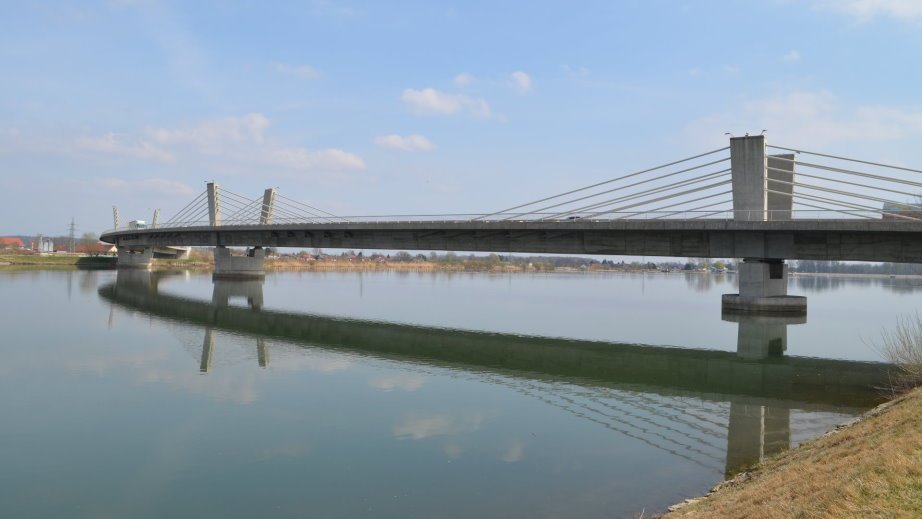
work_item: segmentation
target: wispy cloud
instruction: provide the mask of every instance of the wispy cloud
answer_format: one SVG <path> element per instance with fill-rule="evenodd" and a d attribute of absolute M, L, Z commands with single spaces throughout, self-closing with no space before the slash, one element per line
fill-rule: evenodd
<path fill-rule="evenodd" d="M 126 142 L 125 138 L 114 133 L 109 133 L 96 137 L 80 137 L 76 139 L 75 146 L 77 150 L 128 157 L 154 160 L 169 163 L 174 161 L 175 157 L 170 153 L 158 147 L 146 140 L 140 140 L 134 143 Z"/>
<path fill-rule="evenodd" d="M 790 63 L 799 61 L 801 58 L 800 52 L 796 50 L 792 50 L 782 55 L 782 61 Z"/>
<path fill-rule="evenodd" d="M 520 71 L 516 71 L 509 75 L 515 88 L 521 93 L 529 93 L 532 89 L 532 79 L 527 73 Z"/>
<path fill-rule="evenodd" d="M 922 3 L 918 0 L 821 0 L 816 4 L 818 8 L 843 13 L 863 22 L 879 16 L 887 16 L 901 20 L 908 21 L 922 20 Z"/>
<path fill-rule="evenodd" d="M 337 172 L 363 170 L 367 165 L 359 155 L 337 148 L 310 149 L 302 146 L 288 144 L 269 134 L 270 119 L 259 112 L 244 115 L 208 119 L 172 128 L 148 128 L 140 130 L 133 136 L 107 132 L 101 135 L 30 134 L 13 128 L 0 131 L 0 153 L 38 153 L 81 158 L 114 157 L 130 163 L 168 163 L 177 167 L 196 165 L 227 171 L 228 166 L 260 167 L 267 169 L 307 172 Z"/>
<path fill-rule="evenodd" d="M 455 76 L 453 81 L 457 86 L 464 87 L 470 85 L 474 80 L 473 76 L 467 73 L 462 73 Z"/>
<path fill-rule="evenodd" d="M 481 413 L 475 413 L 459 416 L 443 414 L 424 416 L 408 416 L 393 426 L 393 433 L 396 439 L 404 439 L 421 440 L 436 436 L 464 434 L 478 431 L 482 425 L 487 416 Z"/>
<path fill-rule="evenodd" d="M 94 180 L 95 186 L 105 190 L 120 191 L 133 191 L 150 192 L 167 195 L 189 195 L 194 194 L 194 189 L 188 185 L 182 182 L 163 178 L 147 178 L 139 180 L 127 180 L 122 178 L 108 177 L 99 177 Z"/>
<path fill-rule="evenodd" d="M 412 89 L 405 89 L 400 99 L 417 115 L 446 115 L 467 114 L 479 118 L 488 118 L 493 115 L 490 106 L 484 99 L 471 97 L 461 94 L 450 94 L 431 88 L 425 88 L 420 90 Z"/>
<path fill-rule="evenodd" d="M 795 91 L 746 101 L 728 111 L 699 118 L 688 127 L 688 134 L 695 136 L 714 136 L 719 140 L 725 131 L 737 133 L 767 129 L 770 136 L 774 136 L 786 143 L 797 145 L 823 146 L 829 144 L 870 141 L 898 141 L 904 139 L 916 140 L 922 137 L 922 111 L 904 107 L 881 105 L 851 105 L 842 101 L 834 94 L 825 90 L 813 91 Z"/>
<path fill-rule="evenodd" d="M 196 124 L 174 129 L 152 129 L 147 132 L 154 141 L 164 146 L 171 145 L 185 152 L 222 158 L 257 165 L 263 165 L 292 170 L 309 171 L 321 169 L 346 170 L 358 170 L 366 168 L 364 160 L 355 154 L 336 148 L 313 150 L 303 147 L 286 145 L 266 134 L 271 122 L 264 114 L 252 113 L 237 117 L 226 117 L 202 121 Z"/>
<path fill-rule="evenodd" d="M 323 75 L 316 69 L 308 65 L 296 65 L 278 62 L 276 62 L 271 65 L 275 71 L 281 74 L 302 79 L 318 79 Z"/>
<path fill-rule="evenodd" d="M 377 136 L 374 141 L 376 145 L 387 148 L 396 149 L 407 151 L 429 151 L 436 148 L 425 136 L 416 134 L 404 136 L 396 134 Z"/>
<path fill-rule="evenodd" d="M 377 378 L 369 381 L 369 387 L 385 392 L 393 391 L 398 389 L 403 391 L 412 392 L 421 388 L 426 383 L 426 378 L 418 375 L 410 374 L 401 374 L 392 376 Z"/>

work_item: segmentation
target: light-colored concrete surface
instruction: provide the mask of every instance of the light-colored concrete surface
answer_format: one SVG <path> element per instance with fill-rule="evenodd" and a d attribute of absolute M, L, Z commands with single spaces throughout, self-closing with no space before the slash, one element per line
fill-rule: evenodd
<path fill-rule="evenodd" d="M 782 194 L 766 192 L 767 220 L 791 220 L 792 200 L 794 176 L 794 154 L 770 155 L 767 160 L 768 169 L 766 170 L 767 186 L 770 190 L 786 194 Z M 773 179 L 782 182 L 772 182 Z"/>
<path fill-rule="evenodd" d="M 798 220 L 761 222 L 699 219 L 695 220 L 634 220 L 553 222 L 509 221 L 353 222 L 282 225 L 262 225 L 130 230 L 103 233 L 101 240 L 122 246 L 140 247 L 169 245 L 180 246 L 276 247 L 411 250 L 471 251 L 723 258 L 756 258 L 911 262 L 922 263 L 922 223 L 902 220 Z"/>
<path fill-rule="evenodd" d="M 117 249 L 117 268 L 142 269 L 150 269 L 153 257 L 153 248 L 149 247 L 137 248 L 131 248 L 119 246 Z"/>
<path fill-rule="evenodd" d="M 766 164 L 765 141 L 764 136 L 758 136 L 730 138 L 730 144 L 732 187 L 734 218 L 741 221 L 762 221 L 766 219 Z"/>
<path fill-rule="evenodd" d="M 739 295 L 745 297 L 771 297 L 787 295 L 788 277 L 788 268 L 786 264 L 779 261 L 769 262 L 747 259 L 738 265 L 738 273 Z"/>
<path fill-rule="evenodd" d="M 239 279 L 256 278 L 260 278 L 265 276 L 264 264 L 265 250 L 259 247 L 248 249 L 245 255 L 239 256 L 233 255 L 230 249 L 222 246 L 214 247 L 214 266 L 213 277 L 218 278 Z"/>
<path fill-rule="evenodd" d="M 794 296 L 748 297 L 737 294 L 723 294 L 722 299 L 722 312 L 727 313 L 758 314 L 769 315 L 773 314 L 784 315 L 807 315 L 807 298 L 802 296 Z"/>

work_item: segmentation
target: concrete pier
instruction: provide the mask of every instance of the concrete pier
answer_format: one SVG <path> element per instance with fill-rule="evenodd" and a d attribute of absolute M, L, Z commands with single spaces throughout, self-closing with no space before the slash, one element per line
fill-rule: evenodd
<path fill-rule="evenodd" d="M 787 350 L 787 326 L 807 323 L 806 315 L 748 315 L 729 312 L 725 311 L 722 316 L 723 321 L 738 323 L 737 352 L 738 357 L 745 360 L 762 360 L 771 357 L 781 358 Z"/>
<path fill-rule="evenodd" d="M 750 222 L 788 221 L 792 219 L 792 193 L 794 177 L 794 155 L 766 156 L 764 136 L 731 138 L 731 162 L 733 194 L 734 220 Z M 738 270 L 739 294 L 723 294 L 722 307 L 724 312 L 763 314 L 806 315 L 806 297 L 787 295 L 788 275 L 787 267 L 782 258 L 761 256 L 768 251 L 757 252 L 758 245 L 754 244 L 753 251 L 761 255 L 744 259 Z"/>
<path fill-rule="evenodd" d="M 213 278 L 242 279 L 263 278 L 265 274 L 264 266 L 265 250 L 261 247 L 248 248 L 245 255 L 239 256 L 232 255 L 230 250 L 223 246 L 214 247 L 214 258 L 215 262 Z"/>
<path fill-rule="evenodd" d="M 788 266 L 781 260 L 745 259 L 738 267 L 739 294 L 723 294 L 722 299 L 722 308 L 724 312 L 737 313 L 771 314 L 788 315 L 806 315 L 807 309 L 807 298 L 802 296 L 792 296 L 787 294 L 788 280 Z"/>
<path fill-rule="evenodd" d="M 117 268 L 144 269 L 150 269 L 153 258 L 153 248 L 149 247 L 145 247 L 140 249 L 136 249 L 118 246 L 117 251 Z"/>
<path fill-rule="evenodd" d="M 231 299 L 238 298 L 245 300 L 248 308 L 255 310 L 261 310 L 263 306 L 263 286 L 264 280 L 260 279 L 246 279 L 242 280 L 222 279 L 215 279 L 213 282 L 212 303 L 215 307 L 222 308 L 228 307 Z"/>

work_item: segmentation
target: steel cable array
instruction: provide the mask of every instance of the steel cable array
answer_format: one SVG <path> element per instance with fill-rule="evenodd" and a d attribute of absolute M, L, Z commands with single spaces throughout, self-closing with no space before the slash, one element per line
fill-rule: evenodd
<path fill-rule="evenodd" d="M 795 209 L 794 214 L 803 218 L 808 217 L 817 218 L 832 212 L 838 217 L 873 219 L 889 219 L 907 221 L 922 221 L 922 178 L 918 177 L 922 170 L 780 146 L 766 145 L 770 149 L 779 150 L 795 154 L 795 158 L 773 155 L 770 160 L 788 165 L 790 169 L 783 169 L 769 165 L 766 192 L 775 195 L 790 198 Z M 804 155 L 815 157 L 808 162 L 796 160 Z M 791 175 L 791 169 L 795 170 L 789 181 L 778 177 L 782 174 Z M 797 206 L 811 208 L 810 212 L 797 210 Z M 920 188 L 917 192 L 908 191 L 905 186 Z M 798 181 L 800 177 L 811 179 L 810 183 Z M 833 163 L 820 164 L 824 159 Z M 901 195 L 902 200 L 891 195 Z"/>
<path fill-rule="evenodd" d="M 704 153 L 624 175 L 577 189 L 547 197 L 478 217 L 473 220 L 491 220 L 510 221 L 533 220 L 543 221 L 591 219 L 658 218 L 699 210 L 703 207 L 692 208 L 690 205 L 703 200 L 729 195 L 729 191 L 714 191 L 730 183 L 730 169 L 723 164 L 729 161 L 729 154 L 718 159 L 701 162 L 704 158 L 727 151 L 729 146 Z M 713 208 L 724 204 L 728 210 L 732 199 L 728 197 L 708 204 L 702 208 Z M 623 184 L 627 179 L 636 179 L 629 183 Z M 644 189 L 632 189 L 644 185 Z M 666 178 L 674 181 L 665 183 Z"/>

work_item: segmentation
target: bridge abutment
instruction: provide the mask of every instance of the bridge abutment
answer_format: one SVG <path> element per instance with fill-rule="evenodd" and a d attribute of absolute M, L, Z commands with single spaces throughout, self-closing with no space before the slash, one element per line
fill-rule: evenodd
<path fill-rule="evenodd" d="M 117 249 L 117 268 L 142 269 L 150 269 L 153 259 L 153 249 L 149 247 L 145 247 L 140 250 L 119 246 Z"/>
<path fill-rule="evenodd" d="M 240 279 L 264 278 L 265 274 L 264 266 L 265 250 L 261 247 L 248 248 L 244 256 L 238 256 L 232 255 L 230 250 L 226 247 L 222 246 L 214 247 L 214 260 L 215 262 L 213 274 L 213 278 Z"/>

